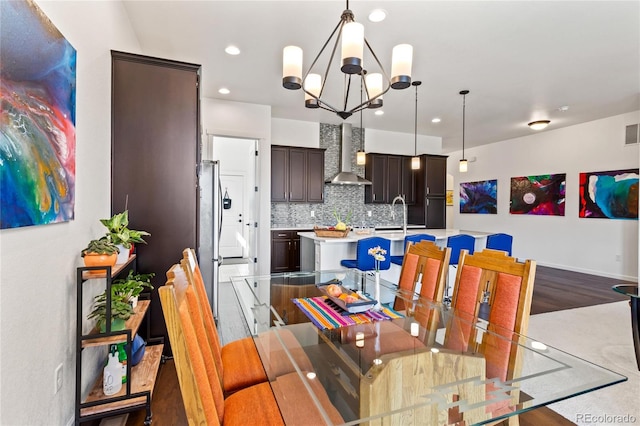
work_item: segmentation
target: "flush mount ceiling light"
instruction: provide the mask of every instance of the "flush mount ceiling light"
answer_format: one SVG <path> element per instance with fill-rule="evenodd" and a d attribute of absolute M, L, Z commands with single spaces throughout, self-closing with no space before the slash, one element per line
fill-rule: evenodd
<path fill-rule="evenodd" d="M 533 121 L 527 124 L 533 130 L 541 130 L 545 128 L 550 124 L 550 120 L 536 120 L 538 121 Z"/>
<path fill-rule="evenodd" d="M 463 90 L 458 93 L 463 96 L 463 116 L 462 139 L 462 158 L 459 163 L 459 171 L 463 173 L 468 171 L 468 162 L 464 155 L 465 131 L 465 120 L 466 100 L 466 96 L 469 92 L 469 90 Z"/>
<path fill-rule="evenodd" d="M 373 9 L 368 16 L 369 21 L 375 23 L 383 21 L 386 17 L 387 12 L 383 9 Z"/>
<path fill-rule="evenodd" d="M 305 95 L 305 107 L 310 108 L 321 108 L 335 113 L 343 119 L 347 119 L 354 113 L 367 108 L 379 108 L 383 106 L 383 95 L 390 89 L 404 89 L 410 87 L 413 50 L 412 45 L 400 44 L 393 48 L 391 74 L 390 78 L 364 36 L 364 28 L 362 24 L 355 22 L 353 13 L 349 8 L 349 0 L 337 25 L 304 75 L 302 74 L 303 50 L 297 46 L 286 46 L 283 51 L 283 87 L 292 90 L 304 89 Z M 344 75 L 343 100 L 329 102 L 323 95 L 331 65 L 340 43 L 341 47 L 341 71 Z M 366 99 L 355 106 L 349 106 L 349 94 L 353 79 L 358 77 L 362 80 L 366 94 Z M 323 76 L 314 70 L 316 65 L 335 35 L 335 38 Z M 368 53 L 367 64 L 377 64 L 375 71 L 363 69 L 365 48 Z"/>
<path fill-rule="evenodd" d="M 223 87 L 218 90 L 218 92 L 221 94 L 226 95 L 230 93 L 230 90 L 227 88 Z"/>
<path fill-rule="evenodd" d="M 418 115 L 417 111 L 418 105 L 418 86 L 421 85 L 421 81 L 415 81 L 411 83 L 415 88 L 415 108 L 414 131 L 414 156 L 411 160 L 411 169 L 416 170 L 420 169 L 420 159 L 417 155 L 417 119 Z"/>
<path fill-rule="evenodd" d="M 384 111 L 383 110 L 379 110 L 375 112 L 374 115 L 380 116 L 384 115 Z"/>
<path fill-rule="evenodd" d="M 240 50 L 238 47 L 231 45 L 230 45 L 225 48 L 225 51 L 227 54 L 235 56 L 240 54 Z"/>
<path fill-rule="evenodd" d="M 437 117 L 435 118 L 434 118 L 430 121 L 433 123 L 440 123 L 441 121 L 441 119 Z"/>

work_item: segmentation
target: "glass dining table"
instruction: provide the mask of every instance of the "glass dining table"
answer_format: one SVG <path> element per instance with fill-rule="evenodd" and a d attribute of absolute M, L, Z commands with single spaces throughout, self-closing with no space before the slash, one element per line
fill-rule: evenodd
<path fill-rule="evenodd" d="M 376 292 L 374 274 L 351 270 L 284 273 L 259 276 L 232 277 L 231 281 L 246 321 L 272 385 L 277 381 L 277 375 L 268 367 L 284 356 L 298 374 L 326 424 L 337 424 L 324 402 L 328 400 L 339 413 L 343 424 L 456 425 L 488 424 L 539 407 L 625 381 L 626 377 L 530 338 L 497 327 L 482 320 L 410 293 L 400 291 L 394 283 L 379 280 L 380 291 Z M 344 297 L 329 297 L 327 291 L 330 284 L 338 285 L 345 293 L 353 292 L 357 303 L 340 303 Z M 362 307 L 359 302 L 370 302 L 375 293 L 391 298 L 378 311 L 373 304 Z M 300 419 L 287 418 L 285 410 L 281 409 L 286 424 L 298 424 Z"/>

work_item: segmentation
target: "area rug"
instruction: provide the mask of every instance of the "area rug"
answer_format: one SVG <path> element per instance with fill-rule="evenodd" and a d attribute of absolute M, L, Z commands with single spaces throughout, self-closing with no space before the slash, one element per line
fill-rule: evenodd
<path fill-rule="evenodd" d="M 312 322 L 315 325 L 322 330 L 329 329 L 334 329 L 359 324 L 372 323 L 370 322 L 395 319 L 404 317 L 403 315 L 389 308 L 384 306 L 380 312 L 368 311 L 362 313 L 345 315 L 338 312 L 328 303 L 326 295 L 321 297 L 303 298 L 296 298 L 292 300 L 298 307 Z"/>
<path fill-rule="evenodd" d="M 578 425 L 616 425 L 633 424 L 640 425 L 640 373 L 637 367 L 631 334 L 630 304 L 626 301 L 540 314 L 531 316 L 527 336 L 628 377 L 628 381 L 613 385 L 547 406 Z"/>

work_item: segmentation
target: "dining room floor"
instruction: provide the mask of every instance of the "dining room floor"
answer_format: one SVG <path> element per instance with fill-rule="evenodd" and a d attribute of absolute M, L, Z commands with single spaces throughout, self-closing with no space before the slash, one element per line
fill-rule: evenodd
<path fill-rule="evenodd" d="M 606 304 L 627 299 L 611 290 L 612 285 L 627 283 L 626 281 L 539 266 L 538 265 L 532 303 L 532 314 L 544 313 L 589 306 Z M 152 407 L 154 426 L 180 426 L 188 424 L 184 410 L 173 360 L 169 360 L 161 368 L 153 396 Z M 220 317 L 218 326 L 223 344 L 248 335 L 248 329 L 243 319 L 231 282 L 220 282 Z M 546 407 L 543 407 L 523 413 L 519 416 L 521 426 L 535 426 L 544 425 L 567 426 L 577 424 Z M 129 415 L 126 425 L 131 426 L 143 424 L 144 410 Z M 225 276 L 234 276 L 237 271 L 225 271 Z M 553 334 L 553 327 L 548 331 Z"/>

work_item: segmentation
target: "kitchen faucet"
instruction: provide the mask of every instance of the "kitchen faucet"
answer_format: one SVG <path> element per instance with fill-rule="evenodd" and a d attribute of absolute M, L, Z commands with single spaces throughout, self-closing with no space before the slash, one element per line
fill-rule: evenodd
<path fill-rule="evenodd" d="M 400 195 L 397 195 L 393 200 L 391 207 L 392 213 L 392 217 L 394 217 L 394 213 L 393 209 L 397 201 L 401 201 L 403 206 L 403 234 L 406 235 L 407 233 L 407 215 L 405 199 Z"/>

